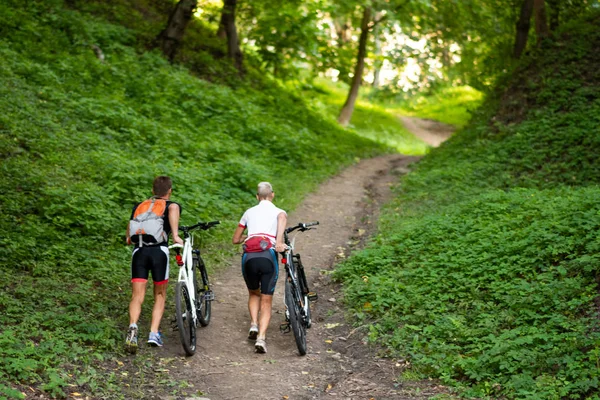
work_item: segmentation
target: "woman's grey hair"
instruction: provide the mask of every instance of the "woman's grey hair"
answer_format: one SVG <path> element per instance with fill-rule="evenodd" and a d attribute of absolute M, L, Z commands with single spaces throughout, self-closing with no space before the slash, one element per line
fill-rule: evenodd
<path fill-rule="evenodd" d="M 272 185 L 268 182 L 261 182 L 258 184 L 257 193 L 258 197 L 262 199 L 266 199 L 273 191 Z"/>

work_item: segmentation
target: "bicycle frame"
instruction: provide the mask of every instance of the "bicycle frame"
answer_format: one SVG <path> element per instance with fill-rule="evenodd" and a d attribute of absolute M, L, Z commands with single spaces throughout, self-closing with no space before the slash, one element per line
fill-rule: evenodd
<path fill-rule="evenodd" d="M 286 261 L 285 264 L 286 271 L 286 275 L 287 279 L 291 281 L 294 287 L 299 288 L 300 284 L 298 280 L 298 276 L 295 265 L 293 260 L 294 256 L 295 234 L 294 237 L 290 240 L 286 250 L 284 253 Z M 307 314 L 308 314 L 307 307 L 309 307 L 309 303 L 306 299 L 305 296 L 301 296 L 300 300 L 303 312 L 302 315 L 303 320 L 305 319 Z M 283 300 L 285 305 L 285 291 Z"/>
<path fill-rule="evenodd" d="M 180 267 L 178 277 L 178 282 L 184 282 L 187 288 L 190 299 L 192 311 L 193 325 L 198 327 L 198 322 L 196 306 L 196 294 L 193 281 L 193 270 L 192 272 L 193 264 L 192 254 L 193 244 L 193 236 L 188 232 L 184 232 L 184 245 L 176 244 L 169 246 L 169 248 L 183 248 L 182 260 L 184 265 Z"/>

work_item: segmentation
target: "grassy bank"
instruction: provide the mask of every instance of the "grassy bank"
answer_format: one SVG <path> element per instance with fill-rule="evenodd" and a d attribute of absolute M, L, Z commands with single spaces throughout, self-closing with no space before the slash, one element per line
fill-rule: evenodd
<path fill-rule="evenodd" d="M 462 86 L 460 87 L 450 87 L 441 89 L 433 94 L 427 95 L 416 96 L 402 103 L 401 107 L 397 108 L 397 112 L 401 114 L 436 120 L 460 128 L 464 127 L 469 121 L 471 117 L 471 112 L 477 109 L 481 104 L 484 94 L 468 86 Z"/>
<path fill-rule="evenodd" d="M 357 100 L 349 128 L 361 136 L 388 145 L 400 153 L 410 155 L 424 155 L 428 150 L 430 146 L 418 139 L 403 126 L 395 110 L 370 102 L 366 98 L 362 97 Z M 311 106 L 331 121 L 336 121 L 348 93 L 348 86 L 342 82 L 335 83 L 322 79 L 316 79 L 312 86 L 305 88 L 305 93 L 311 100 Z"/>
<path fill-rule="evenodd" d="M 133 203 L 149 196 L 153 177 L 160 174 L 170 175 L 174 182 L 173 199 L 183 204 L 182 224 L 186 224 L 217 218 L 224 223 L 204 238 L 210 266 L 216 267 L 231 255 L 230 235 L 242 211 L 254 202 L 253 193 L 257 181 L 270 180 L 278 192 L 278 206 L 292 210 L 317 183 L 358 159 L 391 150 L 346 130 L 307 108 L 301 99 L 274 82 L 264 82 L 260 90 L 238 81 L 235 89 L 197 79 L 185 67 L 170 65 L 157 53 L 140 51 L 138 32 L 65 7 L 61 0 L 44 2 L 3 2 L 0 6 L 0 148 L 2 174 L 0 207 L 4 216 L 1 223 L 0 277 L 6 286 L 0 293 L 0 396 L 22 397 L 21 390 L 61 397 L 71 391 L 102 393 L 110 398 L 132 395 L 118 384 L 120 375 L 113 367 L 101 364 L 120 355 L 127 319 L 130 250 L 124 245 L 124 231 Z M 97 58 L 93 45 L 102 49 L 104 60 Z"/>
<path fill-rule="evenodd" d="M 387 344 L 391 355 L 409 359 L 412 367 L 403 374 L 406 378 L 430 376 L 461 389 L 462 395 L 480 398 L 554 399 L 596 398 L 600 385 L 600 329 L 597 309 L 600 238 L 600 161 L 600 76 L 597 72 L 600 58 L 594 49 L 600 47 L 599 15 L 562 28 L 569 34 L 546 44 L 523 63 L 512 78 L 503 84 L 478 113 L 474 121 L 442 147 L 431 151 L 396 189 L 398 197 L 384 212 L 380 233 L 367 250 L 355 255 L 337 271 L 337 277 L 344 282 L 346 299 L 363 325 L 370 324 L 369 339 Z"/>

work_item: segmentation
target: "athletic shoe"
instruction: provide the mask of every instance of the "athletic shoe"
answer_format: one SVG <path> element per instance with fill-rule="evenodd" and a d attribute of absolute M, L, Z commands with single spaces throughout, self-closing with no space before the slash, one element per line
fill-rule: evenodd
<path fill-rule="evenodd" d="M 267 349 L 265 339 L 257 339 L 255 343 L 255 349 L 257 353 L 267 353 Z"/>
<path fill-rule="evenodd" d="M 256 340 L 259 332 L 258 325 L 252 323 L 248 333 L 248 339 L 251 340 Z"/>
<path fill-rule="evenodd" d="M 146 342 L 150 345 L 154 347 L 162 347 L 163 345 L 162 336 L 160 332 L 156 333 L 152 332 L 150 332 L 148 341 Z"/>
<path fill-rule="evenodd" d="M 138 344 L 138 329 L 136 325 L 133 325 L 129 327 L 128 332 L 126 338 L 125 346 L 127 351 L 132 354 L 134 354 L 137 352 Z"/>

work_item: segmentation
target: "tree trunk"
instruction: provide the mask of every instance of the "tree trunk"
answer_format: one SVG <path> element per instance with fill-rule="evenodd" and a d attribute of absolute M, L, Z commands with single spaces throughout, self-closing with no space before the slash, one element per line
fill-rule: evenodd
<path fill-rule="evenodd" d="M 156 40 L 164 55 L 172 62 L 173 60 L 184 34 L 186 28 L 193 15 L 193 13 L 197 5 L 197 0 L 180 0 L 175 7 L 169 18 L 167 25 L 163 31 L 157 36 Z"/>
<path fill-rule="evenodd" d="M 520 58 L 527 44 L 530 27 L 530 22 L 533 11 L 533 6 L 534 0 L 523 0 L 519 19 L 516 24 L 516 36 L 513 57 L 516 59 Z"/>
<path fill-rule="evenodd" d="M 381 59 L 382 52 L 381 47 L 381 41 L 379 37 L 379 25 L 376 25 L 373 32 L 375 41 L 375 49 L 374 53 L 375 57 L 374 66 L 374 73 L 372 87 L 376 88 L 380 86 L 380 78 L 383 62 Z M 381 13 L 375 13 L 375 20 L 379 20 L 381 17 Z"/>
<path fill-rule="evenodd" d="M 227 38 L 227 35 L 225 27 L 225 20 L 226 18 L 224 13 L 222 12 L 218 29 L 217 33 L 217 37 L 224 40 Z"/>
<path fill-rule="evenodd" d="M 333 23 L 336 31 L 337 39 L 337 43 L 338 47 L 342 47 L 351 40 L 351 23 L 348 21 L 341 22 L 339 19 L 334 19 Z"/>
<path fill-rule="evenodd" d="M 221 22 L 223 24 L 227 39 L 228 56 L 233 62 L 238 71 L 243 72 L 243 56 L 239 46 L 239 41 L 235 21 L 235 11 L 237 3 L 237 0 L 224 0 Z"/>
<path fill-rule="evenodd" d="M 338 122 L 343 126 L 347 126 L 351 118 L 362 81 L 362 76 L 364 71 L 366 52 L 367 43 L 369 31 L 369 24 L 371 20 L 371 7 L 365 7 L 361 23 L 361 32 L 359 42 L 359 49 L 353 78 L 352 79 L 351 87 L 346 101 L 342 109 L 338 118 Z"/>
<path fill-rule="evenodd" d="M 374 76 L 372 85 L 374 88 L 378 88 L 380 86 L 381 82 L 380 83 L 381 69 L 381 65 L 376 65 L 375 68 L 374 72 Z"/>
<path fill-rule="evenodd" d="M 549 30 L 547 22 L 546 12 L 545 7 L 545 0 L 534 0 L 535 30 L 536 28 L 537 42 L 538 46 L 541 42 L 541 41 L 549 36 Z"/>

